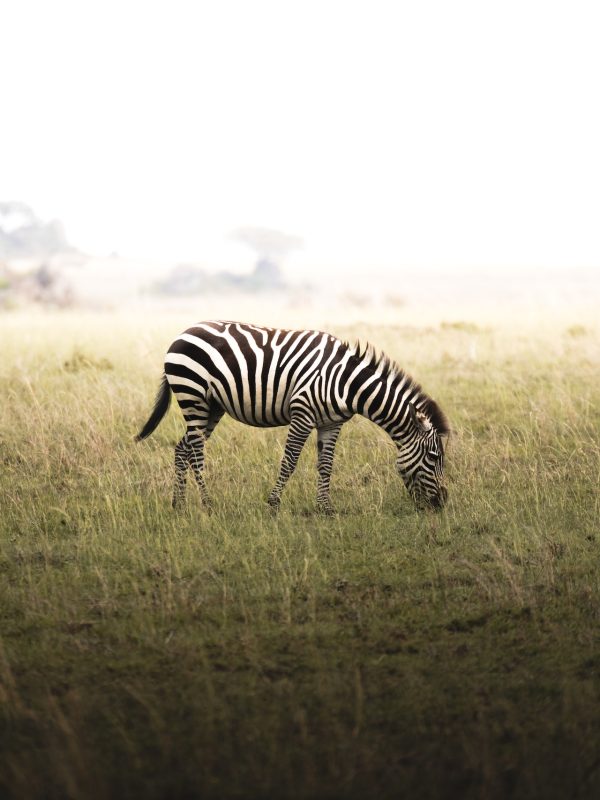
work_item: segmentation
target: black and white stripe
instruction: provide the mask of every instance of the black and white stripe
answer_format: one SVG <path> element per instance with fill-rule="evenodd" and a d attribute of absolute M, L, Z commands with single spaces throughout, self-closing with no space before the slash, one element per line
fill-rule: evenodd
<path fill-rule="evenodd" d="M 444 454 L 442 437 L 448 433 L 448 424 L 441 410 L 403 370 L 371 347 L 352 346 L 327 333 L 313 330 L 283 330 L 233 322 L 213 321 L 199 323 L 178 336 L 167 351 L 163 378 L 152 415 L 138 436 L 140 440 L 151 434 L 167 411 L 172 390 L 183 413 L 187 430 L 175 449 L 176 478 L 173 505 L 178 506 L 184 498 L 187 469 L 191 467 L 205 503 L 208 498 L 203 476 L 204 446 L 224 413 L 246 424 L 261 427 L 289 425 L 289 431 L 277 481 L 269 497 L 269 505 L 278 509 L 283 488 L 294 470 L 305 442 L 313 428 L 317 430 L 318 464 L 318 508 L 325 513 L 332 513 L 329 489 L 335 446 L 342 424 L 359 412 L 389 433 L 398 448 L 397 468 L 406 486 L 418 506 L 442 507 L 448 494 L 442 483 Z"/>

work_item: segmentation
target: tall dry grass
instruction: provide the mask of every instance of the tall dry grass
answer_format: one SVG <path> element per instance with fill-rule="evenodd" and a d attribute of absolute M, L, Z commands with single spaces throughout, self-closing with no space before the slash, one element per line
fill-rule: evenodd
<path fill-rule="evenodd" d="M 282 452 L 285 430 L 258 431 L 224 419 L 207 447 L 207 477 L 214 513 L 206 514 L 192 485 L 184 513 L 170 510 L 173 446 L 183 427 L 175 409 L 150 440 L 136 445 L 132 439 L 150 410 L 166 345 L 186 321 L 67 315 L 11 316 L 2 319 L 0 438 L 0 707 L 0 782 L 7 797 L 360 797 L 370 793 L 386 797 L 592 797 L 600 787 L 599 635 L 600 343 L 597 330 L 564 321 L 532 332 L 452 322 L 422 328 L 357 326 L 333 331 L 342 336 L 368 338 L 398 360 L 441 403 L 453 426 L 447 454 L 450 503 L 443 514 L 416 514 L 394 471 L 394 450 L 379 430 L 361 418 L 348 423 L 339 441 L 332 491 L 339 514 L 331 520 L 315 516 L 315 443 L 310 441 L 274 520 L 265 504 Z"/>

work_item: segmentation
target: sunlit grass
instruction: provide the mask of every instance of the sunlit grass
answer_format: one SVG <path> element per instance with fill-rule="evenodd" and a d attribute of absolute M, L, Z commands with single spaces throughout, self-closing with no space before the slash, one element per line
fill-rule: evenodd
<path fill-rule="evenodd" d="M 186 510 L 175 515 L 170 506 L 173 448 L 183 428 L 176 406 L 151 439 L 136 445 L 132 438 L 149 415 L 166 347 L 186 321 L 47 316 L 31 320 L 14 315 L 3 319 L 0 426 L 0 706 L 2 715 L 0 785 L 12 797 L 210 796 L 335 797 L 592 797 L 599 789 L 600 547 L 600 343 L 597 330 L 567 322 L 534 332 L 453 322 L 420 328 L 357 326 L 333 331 L 348 338 L 369 338 L 414 375 L 445 410 L 453 427 L 447 454 L 450 501 L 443 514 L 416 514 L 394 470 L 394 449 L 379 430 L 363 419 L 351 420 L 340 436 L 331 491 L 339 515 L 329 520 L 315 514 L 316 472 L 312 438 L 283 497 L 281 513 L 273 519 L 265 501 L 277 473 L 286 430 L 258 431 L 225 419 L 208 444 L 206 476 L 214 510 L 207 515 L 190 483 Z"/>

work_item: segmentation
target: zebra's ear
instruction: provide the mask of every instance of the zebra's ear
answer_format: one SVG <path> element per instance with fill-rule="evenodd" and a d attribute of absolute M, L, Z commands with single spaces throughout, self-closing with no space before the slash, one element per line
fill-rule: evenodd
<path fill-rule="evenodd" d="M 425 433 L 429 432 L 432 428 L 432 423 L 428 416 L 420 411 L 418 411 L 412 403 L 409 403 L 409 411 L 413 422 L 420 432 Z"/>

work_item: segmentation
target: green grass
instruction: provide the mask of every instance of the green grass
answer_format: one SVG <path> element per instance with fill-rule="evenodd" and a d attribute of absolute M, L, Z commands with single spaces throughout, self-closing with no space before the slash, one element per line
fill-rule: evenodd
<path fill-rule="evenodd" d="M 0 795 L 13 798 L 342 797 L 582 798 L 600 796 L 600 341 L 596 330 L 566 323 L 532 333 L 452 322 L 422 329 L 360 326 L 334 331 L 344 336 L 369 338 L 414 375 L 445 410 L 454 428 L 447 453 L 450 502 L 443 514 L 416 513 L 394 470 L 394 448 L 377 428 L 360 418 L 348 424 L 339 439 L 331 496 L 340 513 L 332 519 L 315 516 L 315 456 L 312 438 L 285 492 L 279 517 L 272 519 L 265 501 L 276 475 L 286 430 L 258 431 L 224 419 L 208 445 L 207 481 L 214 506 L 211 516 L 202 511 L 195 486 L 189 485 L 187 511 L 175 515 L 170 508 L 173 447 L 183 427 L 176 407 L 149 441 L 135 445 L 133 435 L 146 420 L 156 391 L 164 349 L 187 320 L 64 316 L 6 316 L 0 322 L 3 355 L 0 368 Z"/>

